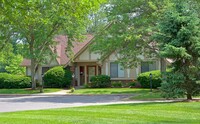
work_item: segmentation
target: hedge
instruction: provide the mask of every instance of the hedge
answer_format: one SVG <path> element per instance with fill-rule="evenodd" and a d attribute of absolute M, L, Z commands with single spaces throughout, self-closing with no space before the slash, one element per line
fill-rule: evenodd
<path fill-rule="evenodd" d="M 90 82 L 91 80 L 90 87 L 93 88 L 102 88 L 111 87 L 111 81 L 109 76 L 105 75 L 97 75 L 99 76 L 95 76 L 91 77 L 91 78 Z"/>
<path fill-rule="evenodd" d="M 0 88 L 9 88 L 7 89 L 16 88 L 27 88 L 31 87 L 31 82 L 30 84 L 31 80 L 30 77 L 25 76 L 21 75 L 14 75 L 6 73 L 0 73 Z"/>
<path fill-rule="evenodd" d="M 150 86 L 150 77 L 149 76 L 151 72 L 152 76 L 152 88 L 157 88 L 161 86 L 162 81 L 161 77 L 161 73 L 160 70 L 155 70 L 157 71 L 153 71 L 142 73 L 140 74 L 137 79 L 141 85 L 141 87 L 145 88 L 149 88 Z"/>
<path fill-rule="evenodd" d="M 65 69 L 61 66 L 57 66 L 57 67 L 52 68 L 45 73 L 44 76 L 44 83 L 45 87 L 49 87 L 58 88 L 70 87 L 71 83 L 72 77 L 71 71 L 67 69 Z"/>

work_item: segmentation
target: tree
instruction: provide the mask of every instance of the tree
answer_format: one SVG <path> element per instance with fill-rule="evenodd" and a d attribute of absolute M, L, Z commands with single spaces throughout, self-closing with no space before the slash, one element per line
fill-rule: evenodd
<path fill-rule="evenodd" d="M 157 0 L 151 0 L 147 2 L 146 0 L 110 0 L 110 2 L 104 6 L 106 6 L 107 21 L 106 25 L 104 29 L 96 32 L 96 36 L 95 43 L 91 49 L 101 54 L 103 59 L 112 53 L 115 52 L 119 53 L 118 60 L 124 67 L 135 67 L 139 65 L 142 60 L 140 55 L 144 55 L 144 56 L 149 58 L 158 56 L 157 51 L 158 51 L 157 46 L 152 40 L 151 36 L 152 36 L 152 29 L 156 24 L 159 15 L 162 11 L 168 4 L 168 0 L 161 1 Z"/>
<path fill-rule="evenodd" d="M 23 57 L 19 54 L 14 54 L 14 50 L 12 44 L 8 43 L 3 49 L 0 53 L 0 72 L 5 72 L 9 73 L 14 74 L 24 75 L 25 73 L 25 69 L 24 67 L 20 67 L 21 61 L 22 63 Z"/>
<path fill-rule="evenodd" d="M 171 66 L 173 67 L 173 71 L 169 73 L 166 79 L 168 82 L 165 81 L 162 86 L 162 88 L 166 94 L 170 94 L 174 91 L 174 94 L 169 96 L 173 97 L 178 94 L 182 95 L 186 94 L 188 100 L 191 100 L 193 95 L 194 95 L 200 91 L 200 84 L 198 84 L 199 77 L 200 63 L 200 18 L 197 10 L 199 10 L 198 4 L 193 4 L 195 2 L 178 0 L 174 0 L 172 3 L 164 13 L 156 28 L 159 29 L 155 36 L 155 40 L 160 44 L 159 49 L 161 57 L 166 58 L 170 58 L 174 60 Z M 176 75 L 176 77 L 173 76 Z"/>
<path fill-rule="evenodd" d="M 136 66 L 141 62 L 140 55 L 143 55 L 150 58 L 156 56 L 161 57 L 161 65 L 163 65 L 163 59 L 167 58 L 171 58 L 176 61 L 171 65 L 174 67 L 174 75 L 180 75 L 176 78 L 171 82 L 182 82 L 182 84 L 176 86 L 185 90 L 187 94 L 187 98 L 190 99 L 197 92 L 198 88 L 197 81 L 198 83 L 199 59 L 199 47 L 198 43 L 199 39 L 199 34 L 198 13 L 200 9 L 197 5 L 199 5 L 199 0 L 187 0 L 183 1 L 179 0 L 162 0 L 164 1 L 156 0 L 134 0 L 136 1 L 128 0 L 110 0 L 107 6 L 107 16 L 108 22 L 104 29 L 96 33 L 96 38 L 93 50 L 101 54 L 103 59 L 113 52 L 119 53 L 118 60 L 125 67 L 132 67 Z M 161 27 L 157 27 L 158 22 L 162 26 L 163 23 L 167 23 Z M 154 36 L 159 32 L 156 39 Z M 179 6 L 175 3 L 182 3 Z M 185 77 L 184 84 L 182 77 Z M 175 81 L 176 79 L 180 79 L 179 81 Z M 182 90 L 178 93 L 183 93 Z M 162 71 L 166 69 L 163 67 Z M 186 24 L 182 24 L 183 21 Z M 184 67 L 181 70 L 180 67 Z M 183 17 L 180 16 L 183 14 Z"/>
<path fill-rule="evenodd" d="M 50 58 L 48 57 L 52 55 L 52 49 L 49 47 L 53 48 L 56 42 L 53 42 L 54 36 L 62 31 L 65 34 L 67 34 L 69 42 L 68 47 L 72 46 L 71 42 L 80 37 L 84 30 L 87 24 L 88 16 L 91 11 L 95 11 L 104 0 L 89 0 L 91 1 L 85 0 L 81 0 L 77 1 L 71 0 L 65 1 L 67 0 L 31 0 L 27 1 L 15 0 L 11 0 L 9 1 L 2 1 L 0 8 L 4 18 L 2 21 L 8 23 L 9 27 L 9 30 L 5 30 L 13 35 L 11 37 L 15 37 L 29 47 L 26 48 L 28 55 L 25 57 L 31 59 L 31 63 L 32 89 L 36 89 L 36 84 L 34 79 L 35 73 L 40 65 Z M 41 74 L 40 79 L 41 82 Z"/>

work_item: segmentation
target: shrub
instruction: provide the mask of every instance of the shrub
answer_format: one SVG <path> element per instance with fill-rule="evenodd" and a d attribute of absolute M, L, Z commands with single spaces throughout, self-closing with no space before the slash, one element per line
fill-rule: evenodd
<path fill-rule="evenodd" d="M 130 88 L 132 88 L 136 86 L 136 82 L 130 82 L 129 85 Z"/>
<path fill-rule="evenodd" d="M 91 77 L 91 81 L 90 86 L 92 88 L 102 88 L 111 87 L 111 84 L 110 77 L 106 75 L 97 75 L 99 76 L 95 76 Z"/>
<path fill-rule="evenodd" d="M 4 73 L 0 73 L 0 88 L 9 88 L 7 89 L 15 88 L 27 88 L 31 87 L 31 82 L 30 84 L 31 80 L 30 77 L 28 77 L 21 75 L 15 75 Z"/>
<path fill-rule="evenodd" d="M 120 81 L 116 82 L 113 82 L 111 83 L 112 87 L 117 88 L 121 88 L 122 86 L 122 82 Z"/>
<path fill-rule="evenodd" d="M 149 76 L 151 72 L 152 76 L 152 88 L 156 88 L 160 87 L 162 82 L 160 70 L 155 70 L 157 71 L 153 71 L 142 73 L 138 76 L 137 80 L 140 82 L 141 86 L 141 87 L 145 88 L 149 88 L 150 86 L 150 77 Z"/>
<path fill-rule="evenodd" d="M 89 84 L 84 84 L 84 88 L 90 88 Z"/>
<path fill-rule="evenodd" d="M 47 71 L 44 75 L 44 79 L 43 77 L 45 87 L 51 87 L 58 88 L 69 87 L 71 83 L 72 77 L 71 71 L 63 68 L 64 67 L 59 66 L 57 67 L 51 68 L 51 69 Z"/>

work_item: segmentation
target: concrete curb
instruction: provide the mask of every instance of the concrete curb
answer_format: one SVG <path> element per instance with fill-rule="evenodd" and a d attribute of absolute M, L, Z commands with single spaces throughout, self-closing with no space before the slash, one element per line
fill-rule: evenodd
<path fill-rule="evenodd" d="M 65 93 L 67 94 L 0 94 L 0 98 L 2 96 L 13 96 L 14 98 L 14 96 L 18 97 L 23 96 L 134 96 L 134 94 L 69 94 Z"/>

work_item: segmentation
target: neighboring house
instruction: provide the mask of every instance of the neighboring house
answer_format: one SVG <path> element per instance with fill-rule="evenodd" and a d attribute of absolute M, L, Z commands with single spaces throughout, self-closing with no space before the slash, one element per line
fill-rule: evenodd
<path fill-rule="evenodd" d="M 49 68 L 60 65 L 69 66 L 71 67 L 71 71 L 74 73 L 77 86 L 81 86 L 88 83 L 89 82 L 91 77 L 97 75 L 101 75 L 101 74 L 110 76 L 112 81 L 123 81 L 125 82 L 135 80 L 140 73 L 153 70 L 159 70 L 161 66 L 160 59 L 153 59 L 151 64 L 147 62 L 142 62 L 141 65 L 135 68 L 131 69 L 122 69 L 121 65 L 115 62 L 117 60 L 116 53 L 113 53 L 110 55 L 105 59 L 103 61 L 99 60 L 100 56 L 100 55 L 90 51 L 90 49 L 89 45 L 92 43 L 93 37 L 92 35 L 87 35 L 87 38 L 82 42 L 74 42 L 73 44 L 74 46 L 73 51 L 75 56 L 74 57 L 73 61 L 68 58 L 65 53 L 65 50 L 67 42 L 67 37 L 65 36 L 58 36 L 54 39 L 59 43 L 56 47 L 56 49 L 58 57 L 56 60 L 52 60 L 49 64 L 43 65 L 39 68 L 37 73 L 36 74 L 36 75 L 40 74 L 44 74 Z M 30 66 L 31 65 L 30 60 L 24 59 L 24 60 L 21 65 L 26 67 L 26 73 L 27 75 L 31 75 Z M 143 59 L 147 61 L 147 59 L 143 58 Z"/>

